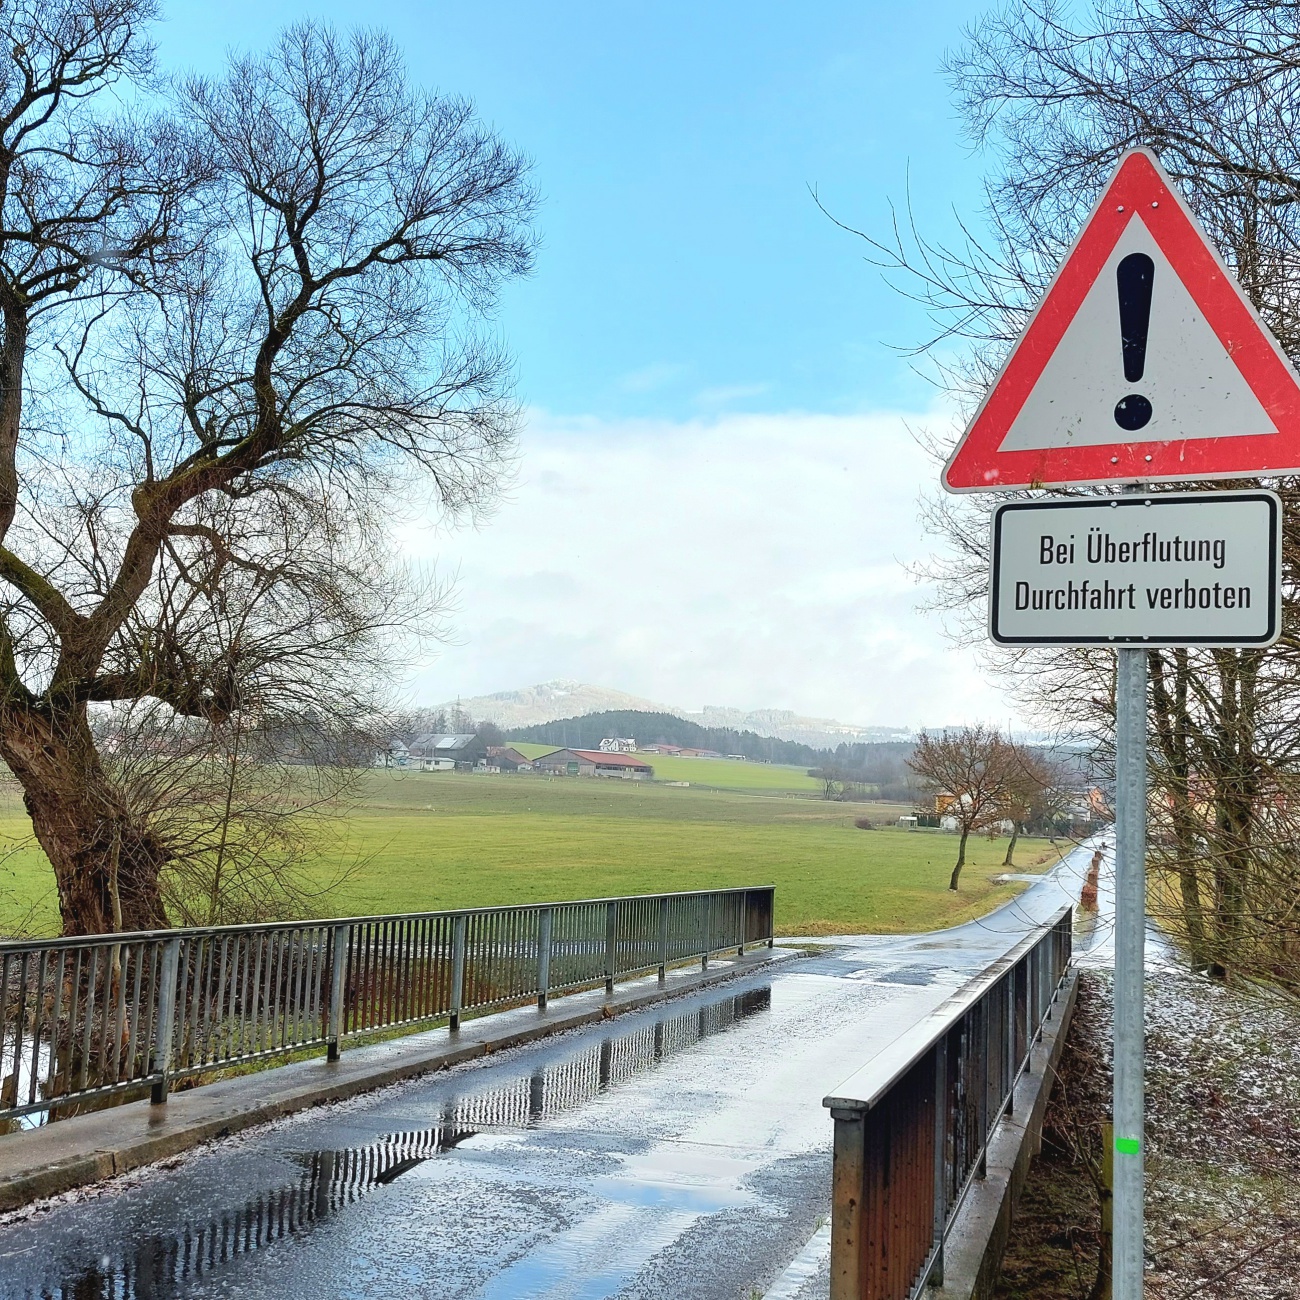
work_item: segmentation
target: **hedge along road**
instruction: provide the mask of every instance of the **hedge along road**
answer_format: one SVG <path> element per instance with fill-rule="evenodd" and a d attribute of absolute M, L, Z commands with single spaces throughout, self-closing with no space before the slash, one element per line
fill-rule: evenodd
<path fill-rule="evenodd" d="M 831 1126 L 821 1097 L 1078 891 L 1090 852 L 1081 849 L 997 913 L 945 932 L 823 941 L 829 950 L 637 1013 L 230 1138 L 139 1176 L 11 1216 L 0 1225 L 0 1295 L 7 1297 L 389 1297 L 393 1294 L 486 1300 L 619 1297 L 748 1300 L 756 1294 L 825 1295 L 824 1266 L 794 1290 L 779 1280 L 828 1212 Z"/>

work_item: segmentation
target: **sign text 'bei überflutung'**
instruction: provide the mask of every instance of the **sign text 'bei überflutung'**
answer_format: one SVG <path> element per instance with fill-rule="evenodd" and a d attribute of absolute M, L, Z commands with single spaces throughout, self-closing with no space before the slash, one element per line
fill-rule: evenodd
<path fill-rule="evenodd" d="M 990 596 L 990 629 L 993 640 L 1003 644 L 1075 644 L 1118 643 L 1227 645 L 1272 643 L 1279 634 L 1278 587 L 1280 502 L 1271 491 L 1138 495 L 1089 500 L 1012 503 L 997 508 L 993 520 L 993 579 Z"/>

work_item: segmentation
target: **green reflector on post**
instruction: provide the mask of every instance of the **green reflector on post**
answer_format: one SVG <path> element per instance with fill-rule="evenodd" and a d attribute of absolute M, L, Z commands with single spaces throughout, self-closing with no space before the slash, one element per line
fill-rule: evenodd
<path fill-rule="evenodd" d="M 1140 1153 L 1141 1147 L 1140 1139 L 1131 1138 L 1117 1137 L 1115 1140 L 1115 1147 L 1118 1153 L 1129 1155 L 1136 1155 Z"/>

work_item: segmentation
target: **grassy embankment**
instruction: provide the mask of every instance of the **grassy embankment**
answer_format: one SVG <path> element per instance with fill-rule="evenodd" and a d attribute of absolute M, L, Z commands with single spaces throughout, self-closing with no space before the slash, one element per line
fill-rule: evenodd
<path fill-rule="evenodd" d="M 898 831 L 890 825 L 905 808 L 890 805 L 832 803 L 816 798 L 802 770 L 713 760 L 674 759 L 663 780 L 690 780 L 690 788 L 626 781 L 534 775 L 375 772 L 366 775 L 364 801 L 339 823 L 339 837 L 321 857 L 321 879 L 336 875 L 341 865 L 355 864 L 350 876 L 322 906 L 332 914 L 376 913 L 766 883 L 776 884 L 779 933 L 902 932 L 952 925 L 982 914 L 1024 886 L 991 883 L 1000 870 L 1006 841 L 972 840 L 959 894 L 946 889 L 957 842 L 948 834 Z M 50 933 L 57 923 L 52 877 L 15 795 L 0 800 L 0 933 L 28 916 L 28 929 Z M 1057 859 L 1044 841 L 1024 840 L 1016 853 L 1020 870 Z M 852 822 L 863 815 L 885 829 L 859 830 Z"/>
<path fill-rule="evenodd" d="M 1300 1013 L 1294 1002 L 1244 986 L 1226 987 L 1187 971 L 1164 970 L 1146 982 L 1146 1270 L 1143 1293 L 1147 1300 L 1287 1300 L 1300 1294 L 1300 1253 L 1296 1248 L 1296 1207 L 1300 1200 Z M 1046 1115 L 1041 1153 L 1032 1163 L 1002 1264 L 995 1300 L 1089 1300 L 1098 1270 L 1101 1218 L 1098 1194 L 1085 1159 L 1098 1171 L 1102 1148 L 1101 1126 L 1110 1112 L 1109 1059 L 1113 984 L 1108 973 L 1084 970 L 1078 1001 Z"/>

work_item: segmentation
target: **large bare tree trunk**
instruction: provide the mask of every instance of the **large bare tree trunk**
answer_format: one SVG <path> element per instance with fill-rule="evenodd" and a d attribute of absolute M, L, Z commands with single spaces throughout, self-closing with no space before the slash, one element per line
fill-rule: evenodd
<path fill-rule="evenodd" d="M 1013 856 L 1018 840 L 1021 828 L 1019 821 L 1013 821 L 1013 830 L 1002 866 L 1009 867 L 1014 866 L 1013 860 Z"/>
<path fill-rule="evenodd" d="M 1215 732 L 1213 784 L 1217 843 L 1214 848 L 1219 944 L 1209 971 L 1215 978 L 1230 980 L 1234 967 L 1256 965 L 1257 957 L 1250 892 L 1252 876 L 1254 822 L 1261 801 L 1260 766 L 1257 756 L 1257 721 L 1255 687 L 1258 668 L 1258 652 L 1216 652 L 1219 692 Z"/>
<path fill-rule="evenodd" d="M 128 809 L 102 767 L 83 710 L 58 715 L 12 710 L 0 714 L 0 752 L 24 790 L 24 801 L 38 840 L 54 868 L 64 934 L 88 934 L 159 928 L 168 925 L 158 882 L 168 854 L 156 836 Z"/>
<path fill-rule="evenodd" d="M 1173 650 L 1172 693 L 1167 689 L 1166 666 L 1159 652 L 1148 655 L 1152 680 L 1152 711 L 1155 724 L 1155 740 L 1165 768 L 1160 784 L 1167 797 L 1175 854 L 1173 866 L 1179 881 L 1182 923 L 1193 968 L 1208 969 L 1211 964 L 1208 954 L 1201 877 L 1206 858 L 1198 844 L 1200 825 L 1191 794 L 1191 769 L 1189 743 L 1192 722 L 1188 707 L 1190 677 L 1188 652 L 1184 649 Z"/>
<path fill-rule="evenodd" d="M 957 891 L 960 874 L 964 865 L 969 829 L 964 827 L 961 831 L 957 861 L 951 876 L 949 888 L 953 891 Z"/>

